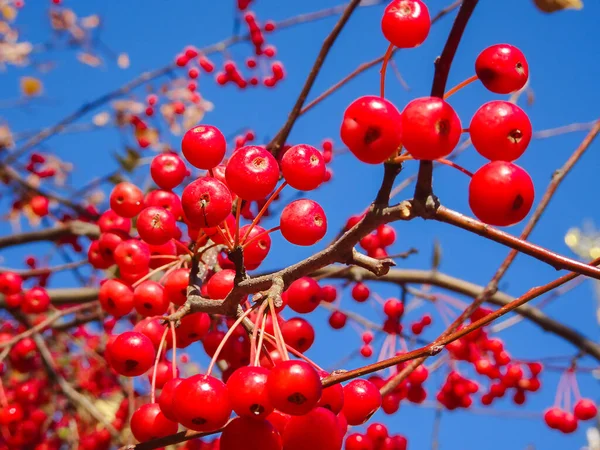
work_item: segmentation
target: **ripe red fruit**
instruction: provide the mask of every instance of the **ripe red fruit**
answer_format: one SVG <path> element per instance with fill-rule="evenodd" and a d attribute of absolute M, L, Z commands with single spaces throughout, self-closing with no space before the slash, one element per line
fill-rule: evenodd
<path fill-rule="evenodd" d="M 497 44 L 489 47 L 482 51 L 477 58 L 475 65 L 476 74 L 486 88 L 492 92 L 500 94 L 508 94 L 520 90 L 527 82 L 529 73 L 526 59 L 522 52 L 517 48 L 511 45 L 505 44 Z"/>
<path fill-rule="evenodd" d="M 335 384 L 322 390 L 322 394 L 317 406 L 323 407 L 331 411 L 335 414 L 339 414 L 343 407 L 344 399 L 343 386 L 340 384 Z M 318 371 L 319 375 L 322 380 L 330 375 L 328 372 L 322 371 Z"/>
<path fill-rule="evenodd" d="M 114 261 L 119 267 L 122 272 L 138 273 L 148 269 L 150 262 L 150 252 L 147 244 L 143 242 L 133 239 L 128 239 L 120 242 L 115 248 L 113 252 Z"/>
<path fill-rule="evenodd" d="M 103 233 L 115 230 L 119 230 L 125 233 L 129 232 L 131 228 L 131 220 L 120 216 L 114 211 L 109 209 L 100 216 L 97 223 L 100 229 L 100 232 Z"/>
<path fill-rule="evenodd" d="M 289 148 L 284 154 L 281 160 L 281 168 L 283 176 L 289 185 L 295 189 L 303 191 L 309 191 L 315 189 L 323 182 L 326 170 L 325 162 L 322 153 L 315 148 L 309 145 L 301 144 Z"/>
<path fill-rule="evenodd" d="M 369 436 L 358 433 L 354 433 L 347 436 L 345 443 L 345 450 L 374 450 L 375 448 L 373 442 Z"/>
<path fill-rule="evenodd" d="M 404 304 L 400 301 L 398 299 L 390 298 L 384 304 L 383 310 L 386 315 L 390 318 L 396 319 L 403 315 L 404 311 Z"/>
<path fill-rule="evenodd" d="M 153 181 L 162 189 L 169 190 L 178 186 L 185 178 L 187 171 L 185 164 L 179 156 L 173 153 L 162 153 L 153 158 L 150 167 L 150 171 Z"/>
<path fill-rule="evenodd" d="M 7 426 L 12 424 L 17 423 L 23 420 L 24 414 L 22 407 L 19 404 L 15 403 L 13 404 L 9 404 L 0 409 L 0 425 Z"/>
<path fill-rule="evenodd" d="M 310 277 L 302 277 L 290 284 L 290 285 L 286 292 L 286 301 L 288 306 L 297 313 L 309 313 L 316 309 L 321 300 L 321 289 L 317 281 Z"/>
<path fill-rule="evenodd" d="M 259 420 L 243 417 L 239 417 L 231 421 L 225 428 L 220 437 L 219 446 L 219 450 L 237 450 L 241 449 L 248 450 L 282 450 L 281 436 L 275 427 L 268 420 Z"/>
<path fill-rule="evenodd" d="M 127 331 L 117 336 L 115 340 L 110 345 L 108 349 L 110 364 L 113 369 L 118 373 L 124 376 L 132 377 L 142 375 L 153 365 L 155 357 L 155 349 L 150 339 L 143 334 L 135 331 Z"/>
<path fill-rule="evenodd" d="M 401 144 L 401 116 L 395 106 L 390 102 L 377 96 L 363 96 L 351 103 L 345 111 L 341 128 L 341 139 L 348 148 L 360 161 L 371 164 L 379 164 L 395 154 Z"/>
<path fill-rule="evenodd" d="M 337 330 L 338 329 L 342 329 L 346 324 L 347 319 L 347 315 L 340 311 L 333 311 L 328 320 L 329 323 L 332 328 Z"/>
<path fill-rule="evenodd" d="M 196 180 L 189 184 L 183 191 L 181 199 L 186 221 L 193 226 L 198 228 L 218 226 L 231 213 L 232 201 L 231 191 L 221 182 L 214 178 L 203 177 Z"/>
<path fill-rule="evenodd" d="M 515 104 L 503 101 L 493 101 L 485 104 L 478 109 L 472 118 L 469 129 L 470 136 L 474 147 L 481 155 L 490 160 L 514 161 L 523 154 L 530 142 L 532 135 L 532 126 L 526 113 Z"/>
<path fill-rule="evenodd" d="M 570 434 L 577 430 L 578 424 L 578 420 L 573 414 L 566 412 L 563 417 L 563 419 L 560 425 L 560 431 L 566 434 Z"/>
<path fill-rule="evenodd" d="M 578 400 L 574 407 L 574 414 L 577 419 L 582 420 L 588 420 L 592 419 L 596 417 L 598 412 L 597 407 L 594 401 L 586 398 L 581 398 L 583 399 Z"/>
<path fill-rule="evenodd" d="M 25 292 L 21 301 L 21 305 L 20 306 L 22 311 L 27 314 L 36 314 L 41 313 L 47 311 L 50 305 L 51 301 L 50 297 L 45 289 L 37 286 Z"/>
<path fill-rule="evenodd" d="M 273 406 L 282 412 L 292 415 L 304 415 L 313 409 L 317 404 L 321 396 L 322 389 L 320 379 L 318 374 L 312 366 L 306 362 L 297 360 L 288 360 L 277 364 L 270 372 L 267 379 L 267 386 L 269 397 Z"/>
<path fill-rule="evenodd" d="M 37 195 L 32 197 L 29 204 L 33 213 L 39 217 L 43 217 L 49 215 L 49 199 L 46 197 L 41 195 Z"/>
<path fill-rule="evenodd" d="M 344 388 L 344 406 L 342 411 L 347 420 L 349 425 L 360 425 L 366 422 L 379 408 L 382 402 L 382 397 L 377 387 L 370 381 L 362 379 L 355 379 L 348 383 Z"/>
<path fill-rule="evenodd" d="M 199 312 L 186 315 L 181 320 L 180 326 L 176 328 L 176 332 L 177 336 L 182 338 L 191 343 L 203 339 L 209 330 L 211 322 L 209 315 L 205 313 Z"/>
<path fill-rule="evenodd" d="M 362 283 L 356 283 L 353 287 L 351 293 L 353 299 L 358 302 L 363 302 L 367 300 L 369 298 L 370 292 L 369 288 L 364 284 Z"/>
<path fill-rule="evenodd" d="M 265 198 L 274 190 L 279 178 L 279 167 L 276 160 L 266 149 L 256 146 L 245 146 L 236 150 L 228 161 L 225 173 L 227 184 L 233 193 L 245 200 L 260 200 Z"/>
<path fill-rule="evenodd" d="M 223 426 L 228 420 L 232 411 L 225 384 L 216 378 L 207 375 L 197 374 L 183 380 L 175 389 L 173 400 L 175 415 L 179 423 L 192 430 L 206 432 L 215 430 Z"/>
<path fill-rule="evenodd" d="M 286 343 L 298 351 L 302 353 L 306 352 L 313 344 L 315 337 L 315 332 L 312 325 L 304 319 L 299 317 L 295 317 L 284 322 L 281 326 L 281 331 Z"/>
<path fill-rule="evenodd" d="M 281 214 L 280 221 L 281 233 L 286 240 L 296 245 L 307 246 L 313 245 L 319 241 L 325 236 L 327 229 L 327 220 L 324 211 L 320 205 L 314 201 L 307 199 L 299 199 L 285 206 Z"/>
<path fill-rule="evenodd" d="M 434 160 L 449 155 L 458 143 L 462 132 L 460 119 L 452 107 L 442 99 L 435 97 L 423 97 L 411 101 L 405 108 L 401 116 L 402 144 L 415 160 Z"/>
<path fill-rule="evenodd" d="M 187 298 L 187 287 L 189 283 L 189 269 L 181 268 L 170 273 L 167 277 L 164 284 L 165 296 L 173 303 L 179 306 L 184 304 Z"/>
<path fill-rule="evenodd" d="M 130 423 L 131 431 L 136 439 L 141 442 L 170 435 L 177 432 L 178 426 L 176 422 L 172 421 L 165 417 L 160 408 L 158 403 L 152 403 L 143 405 L 135 411 L 131 417 Z"/>
<path fill-rule="evenodd" d="M 551 407 L 544 412 L 544 420 L 549 427 L 553 429 L 559 429 L 563 421 L 565 415 L 564 411 L 557 407 Z"/>
<path fill-rule="evenodd" d="M 22 288 L 22 280 L 21 276 L 14 272 L 4 272 L 0 274 L 0 293 L 4 295 L 8 295 L 20 293 Z"/>
<path fill-rule="evenodd" d="M 159 207 L 151 206 L 141 211 L 138 217 L 137 224 L 137 230 L 142 240 L 152 245 L 161 245 L 166 243 L 176 235 L 177 231 L 177 226 L 175 218 L 170 212 L 165 209 Z"/>
<path fill-rule="evenodd" d="M 101 306 L 104 311 L 118 318 L 128 314 L 133 309 L 134 305 L 133 292 L 130 287 L 121 281 L 116 279 L 108 279 L 100 287 L 98 297 Z"/>
<path fill-rule="evenodd" d="M 208 125 L 199 125 L 187 131 L 184 136 L 182 142 L 182 152 L 187 161 L 195 167 L 206 170 L 214 168 L 221 163 L 226 152 L 227 145 L 226 140 L 220 130 L 215 127 Z"/>
<path fill-rule="evenodd" d="M 240 416 L 249 417 L 257 419 L 263 419 L 270 415 L 274 408 L 269 398 L 267 387 L 267 378 L 270 371 L 264 367 L 244 366 L 234 371 L 228 379 L 226 384 L 230 402 L 234 412 Z"/>
<path fill-rule="evenodd" d="M 340 450 L 342 446 L 343 433 L 340 429 L 338 419 L 335 414 L 324 408 L 318 407 L 304 415 L 292 417 L 283 431 L 282 438 L 285 450 Z"/>
<path fill-rule="evenodd" d="M 134 306 L 137 312 L 144 317 L 162 315 L 167 311 L 170 303 L 169 299 L 164 294 L 164 288 L 158 282 L 147 280 L 137 286 L 134 290 L 133 294 Z"/>
<path fill-rule="evenodd" d="M 173 400 L 174 392 L 176 388 L 183 380 L 180 378 L 173 378 L 166 382 L 162 388 L 160 394 L 158 398 L 158 403 L 162 412 L 167 419 L 174 421 L 176 421 L 176 419 L 174 411 L 178 406 L 173 404 Z"/>
<path fill-rule="evenodd" d="M 212 299 L 223 299 L 230 293 L 234 286 L 234 281 L 236 273 L 235 270 L 229 269 L 225 269 L 214 274 L 208 281 L 206 285 L 208 296 Z"/>
<path fill-rule="evenodd" d="M 271 239 L 269 234 L 265 233 L 266 230 L 260 226 L 255 225 L 246 238 L 244 242 L 246 244 L 244 247 L 244 260 L 250 265 L 257 265 L 265 259 L 269 252 L 271 247 Z M 240 236 L 245 237 L 250 225 L 246 225 L 241 227 L 239 232 Z"/>
<path fill-rule="evenodd" d="M 178 195 L 171 191 L 161 190 L 157 189 L 149 192 L 144 199 L 145 206 L 150 207 L 148 206 L 160 207 L 170 212 L 176 220 L 182 216 L 183 212 L 181 201 Z"/>
<path fill-rule="evenodd" d="M 397 48 L 412 48 L 417 46 L 424 42 L 428 35 L 431 25 L 431 20 L 427 6 L 421 0 L 392 0 L 390 4 L 385 8 L 381 24 L 382 31 L 386 39 Z"/>
<path fill-rule="evenodd" d="M 117 214 L 125 218 L 130 218 L 136 216 L 143 208 L 143 193 L 138 187 L 128 182 L 122 182 L 115 185 L 110 195 L 110 208 Z"/>
<path fill-rule="evenodd" d="M 534 198 L 534 188 L 533 183 L 527 172 L 520 167 L 509 162 L 499 161 L 493 161 L 483 166 L 473 175 L 469 187 L 469 202 L 471 209 L 477 218 L 486 224 L 498 226 L 509 226 L 521 221 L 530 211 Z"/>

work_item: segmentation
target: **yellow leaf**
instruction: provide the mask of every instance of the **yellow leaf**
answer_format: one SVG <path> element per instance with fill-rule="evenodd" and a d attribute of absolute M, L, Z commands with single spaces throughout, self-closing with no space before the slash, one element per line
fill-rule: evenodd
<path fill-rule="evenodd" d="M 582 0 L 534 0 L 535 5 L 542 11 L 548 13 L 569 9 L 580 10 L 583 8 L 583 4 Z"/>
<path fill-rule="evenodd" d="M 25 76 L 20 78 L 20 83 L 21 91 L 24 96 L 29 97 L 35 96 L 41 94 L 42 90 L 43 90 L 43 86 L 42 82 L 38 79 L 34 77 Z"/>
<path fill-rule="evenodd" d="M 1 6 L 1 11 L 2 15 L 6 20 L 11 22 L 16 18 L 17 14 L 17 10 L 11 6 L 6 4 Z"/>

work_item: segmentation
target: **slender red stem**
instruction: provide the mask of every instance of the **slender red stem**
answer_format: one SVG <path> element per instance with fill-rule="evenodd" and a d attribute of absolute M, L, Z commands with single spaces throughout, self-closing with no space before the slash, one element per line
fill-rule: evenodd
<path fill-rule="evenodd" d="M 390 44 L 388 47 L 384 56 L 380 73 L 380 96 L 385 99 L 385 77 L 388 63 L 393 53 L 394 45 Z"/>
<path fill-rule="evenodd" d="M 281 192 L 286 185 L 287 187 L 287 182 L 284 182 L 274 191 L 253 220 L 250 226 L 243 237 L 242 237 L 241 241 L 243 244 L 245 240 L 249 235 L 254 227 L 256 226 L 267 210 L 269 206 Z"/>
<path fill-rule="evenodd" d="M 444 94 L 444 99 L 448 98 L 463 88 L 467 86 L 472 83 L 478 79 L 477 75 L 473 75 L 460 83 L 453 87 Z"/>
<path fill-rule="evenodd" d="M 170 329 L 166 328 L 163 333 L 161 339 L 157 352 L 153 369 L 151 385 L 151 403 L 155 403 L 156 378 L 157 374 L 157 368 L 162 352 L 163 347 L 166 341 L 166 337 L 169 330 Z"/>
<path fill-rule="evenodd" d="M 473 176 L 473 173 L 469 171 L 461 166 L 453 162 L 446 159 L 437 159 L 436 161 L 440 163 L 454 168 L 471 177 Z"/>
<path fill-rule="evenodd" d="M 261 237 L 271 233 L 280 229 L 280 226 L 276 226 L 259 234 L 255 236 L 251 239 L 243 244 L 242 247 L 243 248 L 247 247 L 250 244 Z"/>

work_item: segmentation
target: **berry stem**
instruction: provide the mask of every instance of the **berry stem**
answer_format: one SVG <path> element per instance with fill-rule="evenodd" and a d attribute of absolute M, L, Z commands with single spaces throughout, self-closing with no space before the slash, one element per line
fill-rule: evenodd
<path fill-rule="evenodd" d="M 185 245 L 183 243 L 176 239 L 173 239 L 173 240 L 177 246 L 178 246 L 191 256 L 193 256 L 193 252 Z"/>
<path fill-rule="evenodd" d="M 176 349 L 177 349 L 176 342 L 176 335 L 174 322 L 170 321 L 169 325 L 172 337 L 172 374 L 173 378 L 177 378 L 177 370 L 176 363 L 177 359 L 176 358 L 177 354 Z M 171 313 L 173 313 L 174 312 L 172 306 L 171 309 Z"/>
<path fill-rule="evenodd" d="M 240 223 L 240 219 L 242 204 L 242 199 L 238 197 L 238 200 L 236 205 L 235 226 L 235 234 L 233 248 L 237 248 L 239 244 L 239 235 Z"/>
<path fill-rule="evenodd" d="M 178 260 L 170 262 L 151 271 L 147 274 L 132 284 L 132 288 L 134 288 L 141 284 L 144 280 L 145 281 L 154 275 L 179 263 L 179 258 Z"/>
<path fill-rule="evenodd" d="M 242 238 L 242 244 L 249 235 L 255 226 L 256 226 L 267 210 L 269 206 L 281 192 L 286 185 L 287 187 L 287 182 L 285 181 L 274 191 L 253 220 L 250 226 Z"/>
<path fill-rule="evenodd" d="M 382 66 L 380 72 L 380 94 L 381 98 L 385 98 L 385 77 L 388 63 L 393 53 L 394 45 L 390 44 L 387 49 L 385 54 L 383 58 Z"/>
<path fill-rule="evenodd" d="M 571 386 L 576 400 L 577 400 L 581 399 L 581 395 L 577 381 L 575 372 L 574 370 L 570 370 L 569 369 L 568 374 L 570 381 Z"/>
<path fill-rule="evenodd" d="M 268 305 L 268 302 L 262 302 L 258 308 L 256 320 L 250 340 L 250 360 L 251 364 L 257 365 L 258 358 L 257 354 L 260 355 L 260 348 L 257 344 L 258 331 L 259 327 L 259 321 L 263 320 L 264 313 Z"/>
<path fill-rule="evenodd" d="M 168 333 L 169 329 L 165 328 L 161 338 L 157 352 L 153 369 L 151 385 L 151 403 L 155 403 L 156 399 L 155 400 L 156 380 L 158 363 L 159 363 L 162 352 L 163 347 L 166 341 L 166 337 Z"/>
<path fill-rule="evenodd" d="M 264 337 L 266 325 L 267 315 L 263 313 L 263 317 L 262 317 L 260 334 L 257 346 L 257 351 L 255 356 L 254 365 L 254 366 L 258 366 L 260 361 L 260 354 L 263 344 Z"/>
<path fill-rule="evenodd" d="M 243 248 L 247 247 L 249 245 L 256 240 L 263 236 L 271 233 L 280 229 L 280 226 L 276 226 L 259 234 L 255 236 L 251 239 L 243 244 L 242 247 Z"/>
<path fill-rule="evenodd" d="M 436 161 L 440 163 L 454 168 L 471 177 L 473 176 L 473 173 L 469 171 L 461 166 L 453 162 L 446 159 L 437 159 Z"/>
<path fill-rule="evenodd" d="M 282 358 L 285 362 L 290 359 L 281 330 L 279 326 L 279 323 L 277 319 L 277 314 L 272 299 L 268 298 L 268 302 L 272 317 L 273 322 L 274 334 L 276 343 L 278 348 L 281 353 Z"/>
<path fill-rule="evenodd" d="M 208 367 L 206 375 L 209 376 L 212 372 L 212 370 L 217 360 L 219 355 L 227 341 L 231 336 L 237 326 L 241 324 L 241 322 L 254 310 L 254 306 L 241 314 L 238 318 L 232 325 L 227 332 L 221 341 L 214 354 L 212 358 Z"/>
<path fill-rule="evenodd" d="M 221 228 L 219 224 L 216 228 L 217 231 L 221 236 L 225 242 L 229 250 L 233 250 L 233 240 L 227 226 L 223 227 L 225 228 L 225 233 Z"/>
<path fill-rule="evenodd" d="M 446 99 L 448 98 L 463 88 L 474 82 L 479 79 L 477 75 L 473 75 L 453 87 L 445 93 L 443 98 Z"/>

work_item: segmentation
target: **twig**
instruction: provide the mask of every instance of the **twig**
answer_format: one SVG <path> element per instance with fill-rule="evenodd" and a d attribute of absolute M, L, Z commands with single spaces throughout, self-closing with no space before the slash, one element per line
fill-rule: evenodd
<path fill-rule="evenodd" d="M 86 236 L 92 238 L 96 238 L 100 235 L 98 226 L 90 223 L 79 221 L 71 221 L 58 225 L 52 228 L 0 237 L 0 249 L 11 246 L 40 241 L 54 241 L 66 236 L 72 235 L 81 236 Z"/>

